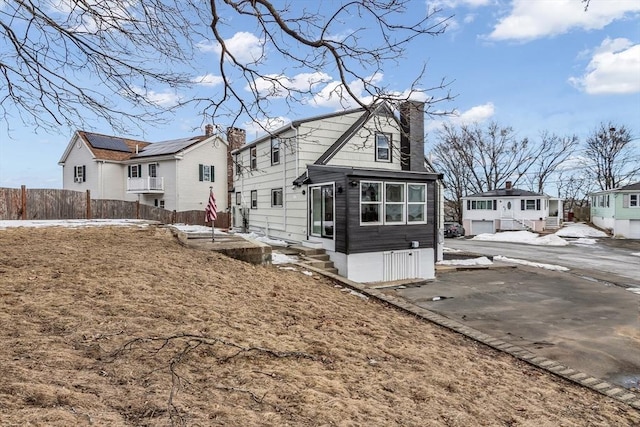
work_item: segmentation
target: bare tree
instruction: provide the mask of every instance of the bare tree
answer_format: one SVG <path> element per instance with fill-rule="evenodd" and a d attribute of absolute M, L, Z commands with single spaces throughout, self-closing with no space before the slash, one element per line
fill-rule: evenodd
<path fill-rule="evenodd" d="M 188 104 L 196 104 L 206 120 L 231 125 L 240 117 L 258 122 L 270 117 L 274 100 L 283 100 L 292 109 L 319 96 L 334 97 L 345 104 L 367 106 L 376 99 L 404 100 L 419 93 L 427 102 L 426 114 L 439 114 L 428 108 L 449 97 L 444 79 L 427 88 L 423 82 L 425 68 L 416 70 L 414 82 L 405 91 L 383 85 L 379 75 L 389 66 L 399 66 L 408 46 L 444 32 L 448 17 L 439 17 L 439 11 L 425 9 L 421 16 L 409 15 L 406 10 L 410 0 L 368 0 L 300 2 L 275 2 L 268 0 L 210 0 L 208 4 L 197 0 L 148 0 L 137 2 L 82 0 L 6 0 L 0 9 L 0 114 L 9 129 L 16 118 L 28 125 L 52 129 L 65 125 L 73 128 L 101 120 L 120 131 L 130 126 L 166 118 L 164 113 Z M 203 50 L 217 54 L 212 74 L 197 69 L 196 62 L 202 60 Z M 197 96 L 180 97 L 180 91 L 207 83 Z M 233 40 L 240 33 L 251 37 L 254 42 L 250 48 Z M 174 91 L 173 98 L 160 103 L 157 94 L 168 89 Z M 276 71 L 270 69 L 275 62 L 281 65 Z"/>
<path fill-rule="evenodd" d="M 578 145 L 579 141 L 576 135 L 562 137 L 555 134 L 551 134 L 547 131 L 543 131 L 539 142 L 536 149 L 535 160 L 527 176 L 531 190 L 540 193 L 544 193 L 547 182 L 564 162 L 573 156 Z"/>
<path fill-rule="evenodd" d="M 613 189 L 634 179 L 640 174 L 640 150 L 634 149 L 632 145 L 633 140 L 629 129 L 622 125 L 618 126 L 610 122 L 601 124 L 587 137 L 585 155 L 592 165 L 590 170 L 593 177 L 598 184 L 601 190 Z"/>
<path fill-rule="evenodd" d="M 535 156 L 527 138 L 518 139 L 512 127 L 502 127 L 493 121 L 485 129 L 478 124 L 455 126 L 446 123 L 436 134 L 437 142 L 433 148 L 434 162 L 437 169 L 444 174 L 445 186 L 445 198 L 449 206 L 455 206 L 454 211 L 460 221 L 462 213 L 461 198 L 466 195 L 500 188 L 508 180 L 516 184 L 524 175 L 532 165 Z"/>

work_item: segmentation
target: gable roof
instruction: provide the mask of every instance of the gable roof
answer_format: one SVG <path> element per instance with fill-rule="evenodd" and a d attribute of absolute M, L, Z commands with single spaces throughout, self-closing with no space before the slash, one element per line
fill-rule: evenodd
<path fill-rule="evenodd" d="M 96 160 L 117 161 L 125 161 L 134 159 L 175 154 L 211 137 L 218 138 L 218 136 L 211 136 L 203 135 L 173 140 L 163 141 L 154 143 L 122 137 L 101 134 L 83 131 L 77 131 L 76 134 L 86 145 Z M 75 138 L 73 138 L 59 162 L 63 163 L 68 155 Z"/>
<path fill-rule="evenodd" d="M 640 190 L 640 180 L 639 182 L 633 183 L 625 186 L 618 189 L 620 191 L 631 191 Z"/>
<path fill-rule="evenodd" d="M 471 195 L 466 196 L 465 198 L 488 197 L 520 197 L 524 196 L 541 197 L 550 197 L 543 193 L 538 193 L 520 189 L 514 188 L 509 189 L 499 189 L 476 193 Z"/>
<path fill-rule="evenodd" d="M 393 117 L 395 120 L 395 116 L 389 107 L 387 103 L 380 103 L 372 109 L 366 110 L 364 112 L 336 141 L 333 145 L 326 150 L 314 163 L 317 165 L 326 165 L 351 139 L 368 121 L 373 115 L 384 115 L 388 117 Z"/>
<path fill-rule="evenodd" d="M 629 184 L 625 186 L 612 189 L 595 191 L 588 194 L 593 195 L 611 193 L 623 192 L 630 191 L 640 191 L 640 181 L 635 183 Z"/>
<path fill-rule="evenodd" d="M 310 117 L 293 121 L 290 123 L 283 126 L 252 141 L 233 151 L 233 153 L 241 152 L 259 143 L 269 139 L 293 128 L 297 128 L 302 124 L 339 116 L 362 112 L 364 117 L 368 112 L 371 116 L 371 111 L 380 111 L 380 105 L 384 104 L 393 117 L 395 117 L 388 106 L 388 104 L 383 102 L 378 104 L 374 109 L 366 109 L 361 107 L 325 114 Z M 362 119 L 362 116 L 358 119 L 358 120 Z M 349 131 L 347 129 L 346 135 Z"/>

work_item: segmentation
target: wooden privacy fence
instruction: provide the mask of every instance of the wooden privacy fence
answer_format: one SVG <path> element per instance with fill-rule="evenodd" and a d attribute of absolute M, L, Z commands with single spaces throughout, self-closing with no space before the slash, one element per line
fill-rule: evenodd
<path fill-rule="evenodd" d="M 0 188 L 0 220 L 48 220 L 71 219 L 142 219 L 158 221 L 165 224 L 176 223 L 181 223 L 193 225 L 205 225 L 205 211 L 196 210 L 177 212 L 142 204 L 137 201 L 133 202 L 118 200 L 91 199 L 89 191 L 83 192 L 61 189 L 28 189 L 23 185 L 20 189 L 8 188 Z M 218 213 L 218 217 L 215 223 L 216 227 L 226 229 L 230 228 L 230 213 Z"/>

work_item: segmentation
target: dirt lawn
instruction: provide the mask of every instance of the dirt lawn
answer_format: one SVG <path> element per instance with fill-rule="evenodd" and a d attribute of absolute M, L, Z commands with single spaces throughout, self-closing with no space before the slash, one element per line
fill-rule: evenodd
<path fill-rule="evenodd" d="M 640 411 L 553 376 L 496 351 L 377 302 L 358 297 L 324 279 L 270 266 L 253 266 L 215 253 L 184 248 L 163 228 L 80 228 L 0 229 L 0 426 L 138 425 L 151 426 L 181 425 L 198 426 L 224 425 L 455 426 L 640 426 Z"/>

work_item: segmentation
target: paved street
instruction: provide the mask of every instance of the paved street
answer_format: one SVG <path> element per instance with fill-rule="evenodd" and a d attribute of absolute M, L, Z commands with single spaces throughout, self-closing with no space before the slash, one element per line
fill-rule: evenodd
<path fill-rule="evenodd" d="M 478 241 L 467 239 L 445 239 L 445 247 L 478 253 L 485 255 L 501 255 L 512 258 L 524 259 L 530 261 L 564 266 L 584 273 L 589 276 L 604 280 L 616 280 L 618 284 L 634 287 L 640 287 L 640 256 L 631 255 L 634 253 L 640 253 L 640 240 L 629 240 L 602 238 L 594 245 L 582 245 L 572 244 L 568 246 L 537 246 L 518 243 L 510 243 Z M 612 274 L 619 277 L 611 277 Z"/>

